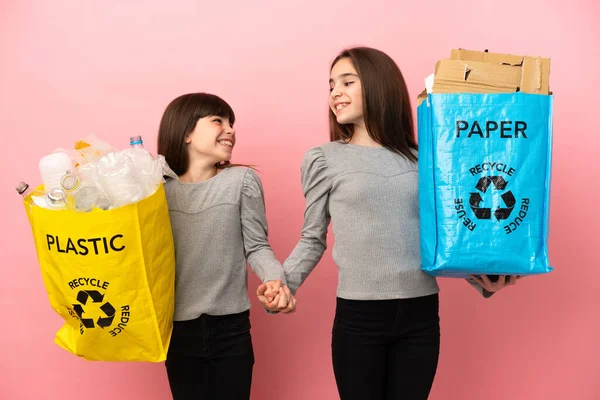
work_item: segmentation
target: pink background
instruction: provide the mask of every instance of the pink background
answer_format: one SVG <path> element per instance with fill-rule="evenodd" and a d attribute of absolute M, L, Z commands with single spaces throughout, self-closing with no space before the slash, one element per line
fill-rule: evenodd
<path fill-rule="evenodd" d="M 359 44 L 383 49 L 399 63 L 414 99 L 437 61 L 456 47 L 552 57 L 551 87 L 556 96 L 550 251 L 555 273 L 527 279 L 485 302 L 465 282 L 441 279 L 442 352 L 431 400 L 505 399 L 588 400 L 600 398 L 600 345 L 597 266 L 598 188 L 596 163 L 600 142 L 597 107 L 592 108 L 600 82 L 599 4 L 594 0 L 474 1 L 307 1 L 118 1 L 17 1 L 0 2 L 0 132 L 3 142 L 1 162 L 0 301 L 2 355 L 0 365 L 0 399 L 164 399 L 170 397 L 164 365 L 87 362 L 60 349 L 52 340 L 62 321 L 48 305 L 25 212 L 13 188 L 20 179 L 38 183 L 37 161 L 42 155 L 92 133 L 119 147 L 126 147 L 129 135 L 141 134 L 154 152 L 158 121 L 166 104 L 179 94 L 195 91 L 213 92 L 225 98 L 237 112 L 238 145 L 233 160 L 258 165 L 265 187 L 272 246 L 282 261 L 299 239 L 303 210 L 299 170 L 303 152 L 328 140 L 327 124 L 328 66 L 341 48 Z M 252 318 L 256 360 L 252 398 L 297 399 L 337 399 L 330 359 L 330 339 L 337 275 L 329 250 L 298 296 L 298 312 L 292 316 L 267 316 L 255 306 Z M 253 274 L 250 281 L 252 292 L 259 282 Z"/>

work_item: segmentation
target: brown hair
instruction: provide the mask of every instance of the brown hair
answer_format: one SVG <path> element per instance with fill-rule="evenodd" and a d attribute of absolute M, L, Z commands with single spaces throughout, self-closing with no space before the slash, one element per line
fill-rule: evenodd
<path fill-rule="evenodd" d="M 229 104 L 216 95 L 205 93 L 190 93 L 178 97 L 172 101 L 165 110 L 160 123 L 158 138 L 158 153 L 164 156 L 167 163 L 178 176 L 183 175 L 189 167 L 189 157 L 185 139 L 195 128 L 197 121 L 202 118 L 210 116 L 218 116 L 224 118 L 228 118 L 231 125 L 235 123 L 235 115 Z M 217 168 L 226 168 L 232 165 L 228 162 L 221 164 L 217 164 Z"/>
<path fill-rule="evenodd" d="M 376 49 L 365 47 L 357 47 L 344 50 L 337 56 L 331 65 L 331 71 L 337 62 L 344 58 L 349 58 L 357 72 L 361 82 L 363 102 L 363 112 L 366 129 L 370 137 L 379 144 L 416 162 L 417 158 L 411 149 L 418 150 L 414 135 L 414 125 L 409 94 L 404 78 L 397 64 L 386 54 Z M 330 109 L 329 116 L 331 141 L 340 141 L 349 142 L 354 132 L 354 126 L 350 124 L 338 124 L 335 115 Z"/>

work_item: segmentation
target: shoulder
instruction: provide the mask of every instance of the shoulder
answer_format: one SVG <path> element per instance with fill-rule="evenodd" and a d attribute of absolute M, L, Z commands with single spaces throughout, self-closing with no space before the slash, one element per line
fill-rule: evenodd
<path fill-rule="evenodd" d="M 221 171 L 220 174 L 227 174 L 223 176 L 228 176 L 232 178 L 236 178 L 243 179 L 246 175 L 248 172 L 253 171 L 251 168 L 244 166 L 232 166 L 227 168 L 226 168 Z"/>
<path fill-rule="evenodd" d="M 327 167 L 327 157 L 326 153 L 331 147 L 331 143 L 327 143 L 322 145 L 312 148 L 305 152 L 303 159 L 302 166 L 303 170 L 310 167 Z"/>
<path fill-rule="evenodd" d="M 234 167 L 230 167 L 232 175 L 233 173 L 241 184 L 242 188 L 242 193 L 249 196 L 263 196 L 263 189 L 261 180 L 256 170 L 253 169 L 253 168 L 241 166 L 236 166 Z"/>
<path fill-rule="evenodd" d="M 165 183 L 163 184 L 166 195 L 169 196 L 173 194 L 177 187 L 178 183 L 178 179 L 172 178 L 166 178 Z"/>

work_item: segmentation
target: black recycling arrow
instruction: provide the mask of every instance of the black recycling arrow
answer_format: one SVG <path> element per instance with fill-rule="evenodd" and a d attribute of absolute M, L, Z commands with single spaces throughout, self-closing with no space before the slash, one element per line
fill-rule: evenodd
<path fill-rule="evenodd" d="M 505 203 L 507 207 L 512 208 L 515 206 L 516 202 L 516 200 L 514 196 L 510 190 L 502 195 L 501 196 Z"/>
<path fill-rule="evenodd" d="M 484 193 L 488 190 L 487 189 L 492 181 L 491 181 L 490 177 L 484 177 L 480 178 L 475 188 Z"/>
<path fill-rule="evenodd" d="M 472 192 L 474 193 L 470 193 L 470 200 L 469 200 L 471 207 L 478 207 L 479 205 L 483 200 L 480 194 L 476 192 Z"/>
<path fill-rule="evenodd" d="M 77 304 L 75 304 L 74 303 L 73 308 L 78 317 L 81 318 L 81 317 L 84 312 L 84 311 L 81 305 Z"/>
<path fill-rule="evenodd" d="M 73 309 L 77 315 L 83 325 L 87 328 L 92 328 L 94 327 L 94 323 L 93 319 L 89 318 L 83 318 L 84 311 L 82 306 L 79 304 L 73 304 Z"/>
<path fill-rule="evenodd" d="M 94 303 L 97 302 L 102 302 L 104 298 L 104 295 L 99 292 L 95 290 L 88 290 L 86 291 L 79 291 L 77 295 L 77 301 L 84 305 L 85 305 L 89 297 L 91 297 Z"/>
<path fill-rule="evenodd" d="M 116 309 L 108 302 L 107 302 L 99 308 L 108 316 L 112 316 L 116 313 Z"/>
<path fill-rule="evenodd" d="M 103 329 L 106 327 L 109 327 L 112 323 L 114 319 L 114 315 L 110 317 L 104 317 L 106 318 L 100 317 L 98 318 L 97 325 Z"/>
<path fill-rule="evenodd" d="M 494 215 L 498 221 L 503 219 L 507 219 L 510 215 L 516 203 L 516 199 L 510 190 L 501 196 L 504 202 L 507 207 L 505 208 L 499 208 L 495 210 Z"/>
<path fill-rule="evenodd" d="M 477 189 L 484 193 L 486 192 L 490 184 L 493 184 L 495 188 L 500 190 L 504 190 L 508 182 L 504 180 L 504 178 L 500 176 L 491 176 L 487 177 L 481 177 L 476 186 Z"/>
<path fill-rule="evenodd" d="M 114 307 L 108 302 L 103 305 L 100 308 L 104 313 L 107 317 L 99 317 L 97 323 L 98 327 L 104 328 L 110 326 L 113 322 L 116 311 Z"/>
<path fill-rule="evenodd" d="M 491 209 L 489 208 L 478 207 L 483 200 L 480 194 L 476 192 L 472 192 L 474 193 L 470 193 L 470 197 L 469 201 L 471 208 L 475 215 L 479 219 L 491 219 Z"/>
<path fill-rule="evenodd" d="M 492 181 L 494 185 L 495 188 L 500 190 L 504 190 L 508 183 L 502 176 L 491 176 L 493 177 L 489 177 Z"/>

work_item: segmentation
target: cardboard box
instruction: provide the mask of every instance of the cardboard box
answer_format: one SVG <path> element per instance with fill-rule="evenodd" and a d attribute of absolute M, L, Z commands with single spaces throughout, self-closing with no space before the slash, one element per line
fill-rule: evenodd
<path fill-rule="evenodd" d="M 450 59 L 443 59 L 438 62 L 435 69 L 435 75 L 433 87 L 433 93 L 507 93 L 520 91 L 525 93 L 550 94 L 549 78 L 550 70 L 550 59 L 546 58 L 495 53 L 458 49 L 453 49 Z M 422 94 L 417 99 L 418 104 L 427 96 Z"/>

